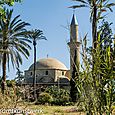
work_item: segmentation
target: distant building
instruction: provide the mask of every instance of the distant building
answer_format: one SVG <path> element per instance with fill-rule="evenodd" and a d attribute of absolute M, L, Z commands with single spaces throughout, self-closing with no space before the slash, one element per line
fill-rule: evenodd
<path fill-rule="evenodd" d="M 36 83 L 39 84 L 54 84 L 59 82 L 61 84 L 67 83 L 68 85 L 69 81 L 68 70 L 67 68 L 63 63 L 56 59 L 52 58 L 43 58 L 45 59 L 41 59 L 36 62 Z M 25 83 L 28 84 L 32 84 L 33 82 L 33 74 L 34 64 L 32 64 L 29 68 L 29 69 L 25 71 Z"/>

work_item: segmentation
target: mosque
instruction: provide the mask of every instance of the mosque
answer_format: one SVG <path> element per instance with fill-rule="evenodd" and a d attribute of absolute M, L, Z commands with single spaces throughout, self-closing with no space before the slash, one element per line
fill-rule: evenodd
<path fill-rule="evenodd" d="M 70 41 L 68 43 L 70 50 L 70 70 L 61 62 L 58 60 L 54 58 L 47 58 L 39 59 L 36 63 L 36 84 L 47 85 L 52 85 L 59 84 L 63 86 L 64 85 L 69 85 L 69 81 L 70 81 L 73 69 L 73 67 L 76 63 L 78 65 L 80 61 L 80 42 L 78 40 L 78 25 L 75 14 L 73 14 L 73 15 L 70 26 Z M 24 83 L 27 84 L 32 84 L 33 82 L 33 76 L 34 64 L 32 64 L 27 71 L 26 69 L 25 72 L 25 79 Z M 74 61 L 74 57 L 76 56 L 77 61 L 75 63 Z"/>

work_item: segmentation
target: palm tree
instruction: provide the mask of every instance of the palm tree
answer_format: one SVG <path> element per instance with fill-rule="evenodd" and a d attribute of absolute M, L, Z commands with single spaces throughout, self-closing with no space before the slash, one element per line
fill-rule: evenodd
<path fill-rule="evenodd" d="M 109 0 L 71 0 L 74 1 L 81 3 L 82 4 L 75 5 L 70 7 L 70 8 L 74 8 L 75 9 L 76 8 L 89 7 L 91 11 L 90 18 L 91 23 L 92 21 L 92 33 L 93 45 L 93 49 L 95 49 L 97 44 L 96 42 L 97 40 L 97 24 L 100 18 L 101 19 L 104 17 L 101 15 L 104 11 L 105 13 L 107 8 L 108 9 L 112 12 L 111 6 L 114 6 L 115 4 L 115 3 L 109 3 Z"/>
<path fill-rule="evenodd" d="M 31 47 L 27 44 L 29 43 L 26 43 L 31 41 L 24 37 L 26 37 L 28 33 L 28 31 L 24 28 L 27 26 L 31 24 L 24 22 L 20 19 L 19 20 L 20 15 L 16 16 L 13 20 L 12 18 L 13 10 L 8 10 L 8 9 L 4 11 L 6 12 L 4 18 L 5 19 L 0 19 L 0 42 L 1 46 L 0 51 L 2 58 L 1 58 L 3 75 L 2 76 L 2 89 L 3 93 L 4 93 L 6 81 L 6 67 L 8 63 L 8 69 L 10 60 L 14 68 L 15 67 L 19 67 L 20 64 L 22 64 L 22 59 L 21 54 L 23 54 L 27 59 L 29 55 L 29 49 L 31 49 Z"/>
<path fill-rule="evenodd" d="M 43 32 L 41 30 L 37 29 L 34 30 L 33 29 L 30 33 L 32 34 L 29 34 L 29 38 L 32 39 L 34 48 L 34 62 L 33 75 L 33 81 L 34 95 L 34 99 L 36 99 L 36 90 L 35 92 L 36 86 L 36 71 L 35 73 L 36 67 L 36 50 L 37 40 L 43 40 L 41 39 L 47 40 L 45 36 L 43 36 Z"/>

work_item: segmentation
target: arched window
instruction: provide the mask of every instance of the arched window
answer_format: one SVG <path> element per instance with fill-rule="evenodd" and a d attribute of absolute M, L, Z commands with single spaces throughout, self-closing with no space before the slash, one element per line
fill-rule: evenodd
<path fill-rule="evenodd" d="M 62 75 L 64 75 L 64 71 L 62 71 Z"/>
<path fill-rule="evenodd" d="M 32 72 L 30 72 L 30 75 L 32 75 Z"/>
<path fill-rule="evenodd" d="M 45 75 L 48 75 L 48 71 L 46 71 Z"/>

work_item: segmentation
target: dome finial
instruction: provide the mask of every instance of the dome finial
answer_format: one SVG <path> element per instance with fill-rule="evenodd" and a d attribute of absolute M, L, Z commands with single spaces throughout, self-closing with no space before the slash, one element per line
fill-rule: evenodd
<path fill-rule="evenodd" d="M 48 53 L 47 55 L 47 59 L 49 57 Z"/>

